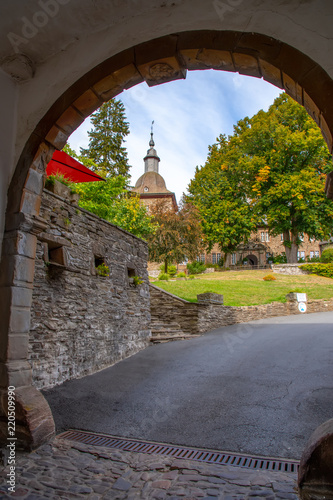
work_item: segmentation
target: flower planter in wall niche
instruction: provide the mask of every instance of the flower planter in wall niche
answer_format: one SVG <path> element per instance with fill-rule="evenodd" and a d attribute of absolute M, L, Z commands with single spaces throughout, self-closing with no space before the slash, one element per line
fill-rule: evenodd
<path fill-rule="evenodd" d="M 224 295 L 215 293 L 208 292 L 206 293 L 198 294 L 197 297 L 198 303 L 211 304 L 216 304 L 223 305 L 223 296 Z"/>
<path fill-rule="evenodd" d="M 49 191 L 65 199 L 70 199 L 71 195 L 71 188 L 55 179 L 54 179 L 50 182 L 46 181 L 45 188 Z"/>
<path fill-rule="evenodd" d="M 139 276 L 131 276 L 133 277 L 129 277 L 129 284 L 132 288 L 136 288 L 140 286 L 145 281 Z"/>

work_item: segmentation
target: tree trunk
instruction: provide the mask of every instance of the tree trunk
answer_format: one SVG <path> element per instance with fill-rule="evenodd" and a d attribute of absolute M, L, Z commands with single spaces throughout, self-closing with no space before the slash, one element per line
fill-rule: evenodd
<path fill-rule="evenodd" d="M 168 272 L 168 263 L 167 258 L 164 262 L 164 271 L 166 275 Z"/>
<path fill-rule="evenodd" d="M 287 231 L 283 233 L 284 238 L 285 254 L 286 252 L 287 263 L 293 264 L 298 262 L 297 258 L 298 250 L 297 239 L 298 235 L 296 234 L 291 233 Z"/>
<path fill-rule="evenodd" d="M 224 256 L 224 265 L 223 263 L 224 267 L 225 269 L 227 266 L 227 258 L 229 254 L 230 253 L 226 253 L 225 251 Z"/>

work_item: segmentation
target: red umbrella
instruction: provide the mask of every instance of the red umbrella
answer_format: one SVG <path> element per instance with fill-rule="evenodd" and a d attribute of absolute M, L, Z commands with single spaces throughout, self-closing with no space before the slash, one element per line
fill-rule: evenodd
<path fill-rule="evenodd" d="M 77 183 L 85 182 L 104 181 L 105 179 L 95 173 L 73 158 L 65 152 L 56 150 L 53 155 L 51 160 L 48 164 L 46 170 L 47 176 L 60 174 L 72 182 Z"/>

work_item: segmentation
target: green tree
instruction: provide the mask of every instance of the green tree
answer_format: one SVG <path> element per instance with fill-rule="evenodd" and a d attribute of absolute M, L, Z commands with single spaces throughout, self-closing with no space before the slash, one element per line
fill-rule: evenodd
<path fill-rule="evenodd" d="M 235 128 L 234 136 L 230 140 L 230 147 L 238 151 L 250 175 L 249 190 L 248 194 L 256 213 L 265 219 L 273 236 L 283 233 L 286 257 L 289 263 L 296 263 L 298 247 L 304 234 L 313 239 L 321 240 L 332 236 L 333 201 L 327 199 L 324 192 L 325 174 L 332 169 L 331 158 L 326 144 L 318 127 L 302 106 L 283 93 L 274 102 L 267 112 L 260 111 L 253 118 L 240 121 Z"/>
<path fill-rule="evenodd" d="M 120 100 L 112 99 L 101 106 L 95 113 L 91 115 L 91 121 L 94 127 L 88 132 L 89 140 L 88 149 L 80 148 L 81 155 L 92 160 L 99 170 L 104 170 L 106 177 L 119 175 L 128 176 L 129 167 L 126 149 L 123 145 L 124 139 L 129 133 L 129 125 L 126 119 L 124 106 Z"/>
<path fill-rule="evenodd" d="M 333 201 L 327 199 L 324 192 L 325 173 L 332 169 L 330 154 L 319 129 L 302 106 L 283 93 L 274 102 L 267 112 L 261 111 L 252 117 L 240 120 L 234 128 L 234 134 L 227 139 L 223 136 L 211 147 L 205 166 L 196 170 L 196 175 L 189 187 L 190 196 L 199 210 L 205 234 L 210 243 L 218 242 L 225 253 L 235 250 L 242 239 L 246 242 L 256 225 L 264 223 L 268 225 L 271 235 L 283 234 L 286 257 L 289 263 L 296 262 L 298 247 L 304 234 L 313 239 L 322 240 L 330 237 L 332 233 Z"/>
<path fill-rule="evenodd" d="M 80 196 L 79 202 L 79 206 L 85 209 L 141 238 L 146 238 L 155 231 L 155 225 L 152 221 L 152 217 L 148 214 L 146 209 L 142 204 L 138 195 L 129 191 L 128 178 L 120 175 L 116 177 L 108 177 L 103 181 L 80 183 L 74 185 L 73 187 Z M 104 170 L 99 170 L 97 165 L 90 159 L 77 155 L 75 151 L 67 144 L 63 150 L 80 161 L 87 167 L 96 171 L 99 175 L 103 176 Z"/>
<path fill-rule="evenodd" d="M 163 201 L 157 202 L 151 208 L 152 216 L 157 228 L 154 234 L 149 235 L 148 239 L 149 253 L 149 260 L 156 262 L 163 262 L 165 273 L 167 273 L 168 265 L 175 262 L 179 263 L 183 261 L 187 258 L 192 259 L 196 258 L 203 244 L 202 237 L 202 233 L 197 211 L 193 205 L 183 202 L 178 212 L 168 209 Z"/>
<path fill-rule="evenodd" d="M 189 184 L 189 200 L 198 208 L 202 227 L 209 250 L 217 242 L 224 254 L 224 263 L 226 264 L 227 255 L 235 251 L 239 244 L 248 240 L 252 231 L 256 229 L 257 218 L 254 214 L 252 206 L 247 196 L 249 174 L 245 169 L 237 150 L 231 150 L 225 135 L 220 135 L 218 142 L 209 148 L 209 154 L 206 163 L 203 167 L 197 167 L 194 179 Z"/>

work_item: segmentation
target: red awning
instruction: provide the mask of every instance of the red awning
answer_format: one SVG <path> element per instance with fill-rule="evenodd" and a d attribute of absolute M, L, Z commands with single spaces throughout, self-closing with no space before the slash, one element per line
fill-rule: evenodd
<path fill-rule="evenodd" d="M 59 174 L 64 176 L 64 177 L 72 182 L 77 183 L 85 182 L 104 181 L 104 179 L 92 171 L 63 151 L 58 151 L 56 150 L 53 155 L 51 160 L 48 164 L 46 170 L 47 176 Z"/>

